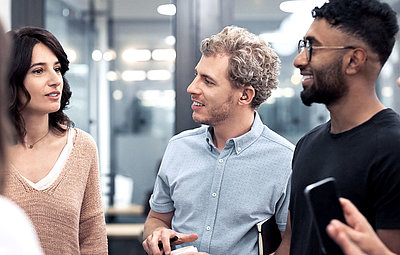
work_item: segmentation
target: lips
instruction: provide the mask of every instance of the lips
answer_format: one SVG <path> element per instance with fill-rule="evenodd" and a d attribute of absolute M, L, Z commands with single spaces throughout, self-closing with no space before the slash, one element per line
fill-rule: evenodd
<path fill-rule="evenodd" d="M 303 75 L 302 82 L 303 87 L 310 86 L 312 85 L 313 81 L 313 76 L 312 74 L 300 73 Z"/>
<path fill-rule="evenodd" d="M 203 104 L 199 103 L 195 101 L 193 101 L 193 105 L 196 106 L 206 106 Z"/>
<path fill-rule="evenodd" d="M 56 91 L 55 92 L 51 92 L 45 95 L 45 96 L 56 97 L 61 94 L 59 93 L 61 92 Z"/>

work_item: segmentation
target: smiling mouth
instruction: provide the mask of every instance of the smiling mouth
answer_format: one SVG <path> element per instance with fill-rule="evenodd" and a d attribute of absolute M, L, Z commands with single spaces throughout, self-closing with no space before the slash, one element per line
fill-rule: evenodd
<path fill-rule="evenodd" d="M 201 104 L 197 102 L 193 101 L 193 105 L 196 106 L 206 106 L 203 104 Z"/>
<path fill-rule="evenodd" d="M 50 94 L 46 94 L 46 96 L 55 97 L 56 97 L 61 93 L 48 93 Z"/>

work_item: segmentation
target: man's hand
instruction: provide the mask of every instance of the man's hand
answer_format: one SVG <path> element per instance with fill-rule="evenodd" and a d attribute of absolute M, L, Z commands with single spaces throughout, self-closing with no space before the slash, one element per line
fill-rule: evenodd
<path fill-rule="evenodd" d="M 187 242 L 192 242 L 198 239 L 198 234 L 192 234 L 188 235 L 179 233 L 167 228 L 162 227 L 157 229 L 150 235 L 144 240 L 142 244 L 145 251 L 150 255 L 162 255 L 163 251 L 167 255 L 171 255 L 171 248 L 170 239 L 177 235 L 178 239 L 172 244 L 181 244 Z M 163 248 L 161 250 L 159 247 L 159 243 L 161 243 Z"/>
<path fill-rule="evenodd" d="M 349 226 L 337 220 L 332 220 L 330 224 L 327 227 L 327 232 L 331 237 L 342 249 L 345 254 L 350 255 L 389 255 L 393 254 L 383 243 L 376 234 L 372 227 L 365 218 L 349 200 L 340 197 L 340 202 L 342 206 L 345 218 Z"/>

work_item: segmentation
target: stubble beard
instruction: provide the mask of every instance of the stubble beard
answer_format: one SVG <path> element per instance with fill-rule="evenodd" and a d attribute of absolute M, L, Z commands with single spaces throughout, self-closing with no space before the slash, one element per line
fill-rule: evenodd
<path fill-rule="evenodd" d="M 340 57 L 334 61 L 328 66 L 318 69 L 314 68 L 313 73 L 314 73 L 313 77 L 314 81 L 312 86 L 306 89 L 301 92 L 301 99 L 303 103 L 307 106 L 311 106 L 312 103 L 321 103 L 329 106 L 336 102 L 345 95 L 348 91 L 348 87 L 345 82 L 341 68 L 342 66 L 342 58 Z"/>
<path fill-rule="evenodd" d="M 233 97 L 230 95 L 228 100 L 223 103 L 219 105 L 216 105 L 211 108 L 208 109 L 207 115 L 208 117 L 201 118 L 200 116 L 196 116 L 195 112 L 193 112 L 192 117 L 195 122 L 202 124 L 211 126 L 215 126 L 224 121 L 228 119 L 232 116 Z"/>

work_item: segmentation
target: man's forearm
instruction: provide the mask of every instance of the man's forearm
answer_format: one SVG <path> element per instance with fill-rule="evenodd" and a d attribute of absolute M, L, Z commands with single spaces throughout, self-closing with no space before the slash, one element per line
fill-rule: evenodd
<path fill-rule="evenodd" d="M 290 211 L 288 214 L 286 229 L 282 237 L 282 241 L 280 245 L 275 253 L 275 255 L 288 255 L 290 251 L 291 235 L 291 224 Z"/>
<path fill-rule="evenodd" d="M 151 209 L 144 225 L 143 238 L 143 240 L 147 238 L 150 235 L 157 229 L 163 228 L 167 228 L 170 229 L 171 227 L 171 223 L 174 212 L 166 213 L 157 213 L 152 210 Z"/>
<path fill-rule="evenodd" d="M 166 223 L 159 219 L 155 218 L 147 218 L 146 222 L 145 222 L 143 234 L 143 239 L 145 239 L 150 235 L 157 229 L 164 228 L 171 228 Z"/>

